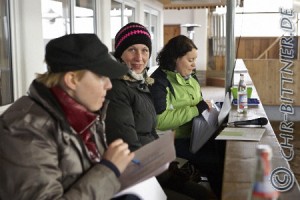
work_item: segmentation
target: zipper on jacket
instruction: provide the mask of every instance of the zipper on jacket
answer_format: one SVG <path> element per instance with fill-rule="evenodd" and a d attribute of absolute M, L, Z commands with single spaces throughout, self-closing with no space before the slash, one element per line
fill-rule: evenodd
<path fill-rule="evenodd" d="M 100 137 L 105 148 L 106 150 L 108 147 L 106 135 L 105 128 L 105 121 L 102 119 L 101 121 L 100 118 L 101 117 L 97 116 L 96 120 L 96 124 L 98 128 L 100 126 L 102 130 L 101 129 L 102 135 L 100 135 Z"/>

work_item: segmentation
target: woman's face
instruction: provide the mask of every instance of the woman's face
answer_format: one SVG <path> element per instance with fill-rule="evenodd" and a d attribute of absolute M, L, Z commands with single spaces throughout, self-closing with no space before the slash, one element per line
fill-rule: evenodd
<path fill-rule="evenodd" d="M 71 96 L 79 103 L 85 107 L 88 111 L 94 112 L 100 109 L 103 105 L 107 91 L 111 89 L 113 87 L 109 78 L 104 76 L 99 76 L 94 73 L 90 71 L 87 71 L 83 76 L 82 78 L 78 79 L 78 77 L 75 77 L 74 87 L 73 88 L 71 92 Z"/>
<path fill-rule="evenodd" d="M 176 68 L 175 66 L 176 71 L 182 75 L 184 77 L 189 76 L 196 68 L 195 62 L 196 62 L 197 55 L 197 51 L 194 47 L 192 50 L 188 52 L 183 56 L 179 58 L 177 58 L 176 63 Z"/>
<path fill-rule="evenodd" d="M 142 44 L 135 44 L 133 45 L 128 47 L 123 53 L 121 57 L 121 58 L 129 68 L 130 69 L 136 73 L 139 74 L 143 72 L 147 65 L 149 60 L 149 56 L 150 54 L 149 49 L 146 45 Z"/>

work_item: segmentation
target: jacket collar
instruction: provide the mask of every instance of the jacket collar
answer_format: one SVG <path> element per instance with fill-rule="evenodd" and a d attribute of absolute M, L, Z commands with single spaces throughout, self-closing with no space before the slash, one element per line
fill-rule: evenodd
<path fill-rule="evenodd" d="M 192 80 L 192 78 L 195 78 L 195 76 L 196 75 L 192 74 L 187 77 L 183 77 L 179 72 L 167 71 L 166 69 L 166 72 L 168 75 L 169 76 L 176 80 L 177 83 L 181 85 L 184 85 L 191 84 Z"/>
<path fill-rule="evenodd" d="M 68 116 L 64 113 L 63 106 L 61 103 L 62 100 L 66 99 L 67 102 L 70 97 L 68 94 L 66 97 L 61 96 L 57 97 L 52 90 L 52 89 L 47 87 L 43 84 L 35 80 L 34 80 L 30 86 L 28 92 L 29 97 L 33 99 L 36 103 L 45 108 L 45 110 L 57 120 L 58 120 L 60 125 L 62 129 L 62 135 L 58 135 L 55 137 L 62 137 L 64 142 L 71 142 L 78 151 L 81 158 L 81 161 L 83 165 L 83 168 L 87 170 L 90 166 L 91 159 L 87 153 L 82 146 L 84 142 L 83 134 L 80 134 L 81 139 L 82 142 L 76 138 L 67 136 L 68 134 L 76 132 L 79 133 L 81 128 L 83 130 L 84 125 L 78 127 L 74 125 L 75 121 L 73 121 L 71 125 L 68 120 Z M 88 116 L 89 115 L 100 116 L 100 123 L 104 124 L 105 114 L 106 114 L 107 102 L 105 108 L 101 108 L 101 113 L 100 111 L 95 114 L 89 112 Z M 82 114 L 77 114 L 79 113 L 75 108 L 72 114 L 69 110 L 70 115 L 74 117 L 75 114 L 81 121 Z M 99 151 L 103 152 L 105 148 L 105 143 L 99 143 L 98 145 L 101 150 Z M 104 125 L 99 128 L 99 132 L 102 133 Z M 82 108 L 83 111 L 88 112 L 86 109 Z M 97 134 L 93 136 L 98 138 L 99 141 Z M 73 100 L 76 105 L 79 104 Z M 90 124 L 87 122 L 83 124 Z M 88 126 L 84 127 L 88 129 Z M 58 133 L 52 133 L 55 134 L 60 134 Z M 61 88 L 58 89 L 62 90 Z M 89 157 L 89 159 L 86 158 Z"/>
<path fill-rule="evenodd" d="M 130 70 L 129 71 L 127 74 L 122 77 L 121 78 L 121 79 L 126 81 L 129 82 L 135 82 L 139 84 L 151 85 L 154 83 L 154 79 L 148 76 L 146 68 L 141 74 L 136 74 L 134 71 Z"/>

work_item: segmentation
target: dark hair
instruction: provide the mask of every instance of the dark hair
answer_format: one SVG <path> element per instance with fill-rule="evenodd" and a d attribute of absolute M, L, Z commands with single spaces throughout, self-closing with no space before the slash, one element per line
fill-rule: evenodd
<path fill-rule="evenodd" d="M 176 63 L 177 58 L 183 57 L 184 55 L 193 49 L 197 49 L 197 48 L 193 41 L 187 37 L 183 35 L 179 35 L 169 40 L 158 54 L 156 60 L 159 66 L 159 68 L 164 69 L 171 71 L 175 71 Z"/>

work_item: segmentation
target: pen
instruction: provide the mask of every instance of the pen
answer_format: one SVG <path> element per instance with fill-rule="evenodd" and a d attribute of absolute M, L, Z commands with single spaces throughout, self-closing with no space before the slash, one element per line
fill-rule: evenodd
<path fill-rule="evenodd" d="M 136 159 L 132 159 L 131 162 L 137 165 L 140 165 L 140 161 Z"/>

